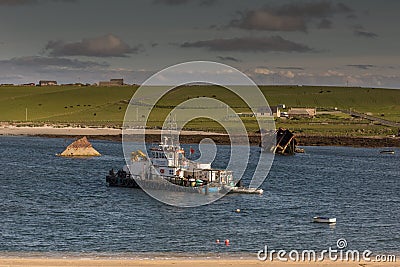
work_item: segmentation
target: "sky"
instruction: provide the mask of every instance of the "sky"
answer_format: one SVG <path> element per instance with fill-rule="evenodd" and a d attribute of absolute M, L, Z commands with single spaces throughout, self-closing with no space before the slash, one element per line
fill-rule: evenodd
<path fill-rule="evenodd" d="M 0 0 L 0 83 L 20 84 L 42 80 L 56 80 L 60 83 L 92 83 L 113 78 L 124 78 L 126 82 L 140 84 L 158 71 L 175 64 L 191 61 L 212 61 L 227 64 L 243 72 L 258 84 L 329 85 L 400 88 L 400 26 L 400 0 L 350 0 L 345 1 L 313 0 L 281 1 L 235 0 L 152 0 L 142 1 L 118 0 Z"/>

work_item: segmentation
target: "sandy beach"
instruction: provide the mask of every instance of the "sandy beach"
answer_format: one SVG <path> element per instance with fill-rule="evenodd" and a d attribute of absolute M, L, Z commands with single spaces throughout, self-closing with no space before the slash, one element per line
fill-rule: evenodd
<path fill-rule="evenodd" d="M 219 259 L 208 259 L 204 260 L 198 259 L 191 260 L 187 259 L 169 260 L 140 260 L 118 259 L 96 259 L 74 258 L 0 258 L 0 266 L 30 266 L 35 267 L 44 266 L 48 267 L 52 266 L 63 267 L 71 266 L 80 267 L 92 266 L 115 267 L 125 266 L 140 267 L 138 266 L 153 267 L 159 266 L 168 267 L 183 267 L 190 266 L 194 267 L 209 266 L 214 266 L 223 267 L 228 266 L 232 267 L 255 266 L 289 267 L 296 266 L 314 266 L 335 267 L 339 266 L 352 267 L 368 267 L 391 266 L 395 267 L 400 266 L 400 263 L 385 263 L 363 262 L 332 262 L 328 261 L 320 262 L 303 263 L 293 262 L 266 262 L 255 260 L 241 260 Z"/>
<path fill-rule="evenodd" d="M 98 139 L 116 141 L 121 141 L 122 130 L 113 128 L 89 128 L 67 127 L 42 126 L 40 127 L 29 127 L 25 126 L 17 127 L 13 125 L 0 125 L 0 136 L 37 136 L 66 138 L 80 136 L 86 136 L 90 139 Z M 317 136 L 300 134 L 296 135 L 299 146 L 339 146 L 362 147 L 400 147 L 400 137 L 362 137 L 340 136 L 327 136 L 321 135 Z M 208 137 L 213 139 L 216 144 L 230 144 L 230 140 L 228 135 L 221 133 L 198 131 L 180 131 L 180 141 L 183 143 L 198 143 L 203 139 Z M 150 142 L 156 142 L 160 140 L 161 130 L 155 129 L 148 129 L 146 132 L 146 139 Z M 257 146 L 260 142 L 259 136 L 250 134 L 249 137 L 250 144 Z M 139 136 L 143 131 L 138 129 L 136 130 L 129 130 L 130 134 Z"/>
<path fill-rule="evenodd" d="M 91 136 L 118 136 L 122 134 L 122 130 L 113 128 L 89 128 L 67 127 L 54 127 L 50 126 L 34 127 L 27 127 L 23 126 L 19 127 L 13 126 L 6 126 L 2 125 L 4 126 L 0 126 L 0 135 L 21 135 L 36 136 L 41 135 L 68 136 L 80 136 L 84 135 Z M 183 135 L 200 135 L 204 136 L 211 135 L 223 135 L 225 134 L 218 133 L 199 131 L 181 131 L 180 134 Z M 160 135 L 162 130 L 151 129 L 150 130 L 146 130 L 146 134 L 155 135 Z M 133 134 L 140 134 L 144 130 L 130 130 L 126 132 Z"/>
<path fill-rule="evenodd" d="M 43 127 L 27 127 L 5 126 L 0 126 L 0 135 L 34 135 L 32 136 L 39 135 L 69 135 L 73 136 L 82 135 L 119 135 L 123 132 L 119 129 L 107 128 L 83 128 L 65 127 L 59 128 L 47 126 Z"/>

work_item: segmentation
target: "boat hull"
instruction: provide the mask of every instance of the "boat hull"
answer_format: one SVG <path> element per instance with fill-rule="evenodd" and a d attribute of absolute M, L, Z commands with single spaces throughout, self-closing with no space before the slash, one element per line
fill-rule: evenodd
<path fill-rule="evenodd" d="M 383 150 L 385 151 L 380 151 L 380 154 L 395 154 L 395 151 L 393 150 Z"/>
<path fill-rule="evenodd" d="M 228 193 L 246 194 L 259 194 L 259 195 L 263 194 L 263 189 L 258 188 L 240 187 L 236 186 L 234 187 L 224 186 L 224 190 Z"/>
<path fill-rule="evenodd" d="M 117 187 L 136 188 L 140 188 L 138 184 L 136 182 L 134 178 L 126 176 L 125 177 L 116 175 L 107 175 L 106 177 L 106 181 L 109 187 Z"/>
<path fill-rule="evenodd" d="M 320 223 L 335 224 L 336 222 L 336 218 L 319 217 L 313 217 L 313 222 L 316 223 Z"/>
<path fill-rule="evenodd" d="M 248 194 L 263 194 L 263 189 L 255 188 L 250 188 L 239 186 L 222 186 L 217 184 L 215 185 L 193 186 L 184 186 L 176 184 L 166 181 L 155 179 L 156 180 L 143 179 L 139 177 L 135 178 L 132 176 L 121 171 L 116 174 L 110 172 L 110 174 L 106 176 L 106 181 L 109 187 L 114 187 L 137 188 L 141 189 L 142 188 L 150 190 L 165 190 L 175 192 L 179 192 L 198 193 L 202 194 L 225 193 Z"/>

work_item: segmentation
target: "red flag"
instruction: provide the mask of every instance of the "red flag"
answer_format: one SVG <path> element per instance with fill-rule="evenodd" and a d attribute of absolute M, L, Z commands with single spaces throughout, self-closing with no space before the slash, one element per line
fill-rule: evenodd
<path fill-rule="evenodd" d="M 194 154 L 195 150 L 191 147 L 190 148 L 190 154 Z"/>

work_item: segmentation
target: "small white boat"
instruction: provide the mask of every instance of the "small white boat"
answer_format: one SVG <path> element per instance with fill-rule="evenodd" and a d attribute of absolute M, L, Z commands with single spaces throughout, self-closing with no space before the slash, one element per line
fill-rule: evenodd
<path fill-rule="evenodd" d="M 318 217 L 313 217 L 313 222 L 318 223 L 325 223 L 332 224 L 336 223 L 336 218 L 321 217 L 317 216 Z"/>
<path fill-rule="evenodd" d="M 229 186 L 224 186 L 224 190 L 225 190 L 229 193 L 249 194 L 263 194 L 263 189 L 259 188 L 241 187 L 233 186 L 235 187 Z"/>
<path fill-rule="evenodd" d="M 393 150 L 384 150 L 380 151 L 380 154 L 395 154 L 395 151 Z"/>

